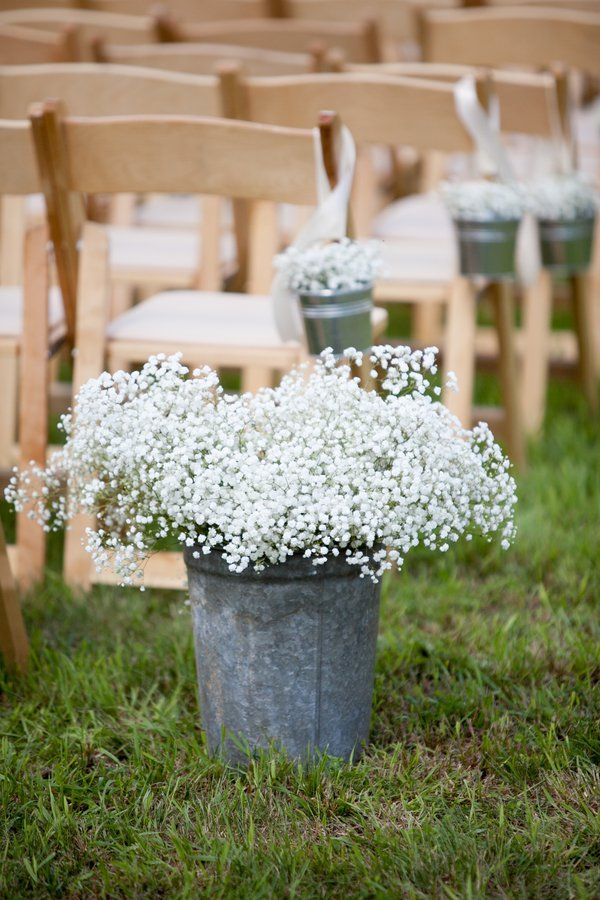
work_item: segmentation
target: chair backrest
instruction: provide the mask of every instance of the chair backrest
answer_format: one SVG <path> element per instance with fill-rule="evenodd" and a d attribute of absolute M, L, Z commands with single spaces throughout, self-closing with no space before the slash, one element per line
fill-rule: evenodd
<path fill-rule="evenodd" d="M 291 127 L 308 127 L 322 106 L 336 110 L 352 132 L 358 143 L 409 145 L 421 150 L 435 149 L 447 152 L 471 152 L 473 148 L 471 138 L 456 114 L 453 87 L 447 83 L 367 73 L 329 74 L 313 74 L 275 78 L 243 78 L 234 67 L 226 67 L 220 72 L 224 95 L 223 108 L 233 117 Z"/>
<path fill-rule="evenodd" d="M 498 100 L 500 112 L 500 127 L 503 132 L 550 138 L 555 136 L 557 127 L 567 129 L 569 123 L 562 118 L 568 111 L 562 108 L 563 79 L 567 77 L 564 71 L 533 73 L 510 70 L 495 69 L 484 72 L 489 76 L 491 88 Z M 451 83 L 470 75 L 475 77 L 483 75 L 482 70 L 473 66 L 454 64 L 416 63 L 387 63 L 376 65 L 348 65 L 345 71 L 382 74 L 407 78 L 431 79 Z"/>
<path fill-rule="evenodd" d="M 171 13 L 186 22 L 203 22 L 215 20 L 261 18 L 271 14 L 271 0 L 166 0 L 162 5 L 169 9 Z M 85 0 L 86 8 L 99 11 L 139 15 L 145 15 L 153 4 L 147 0 Z"/>
<path fill-rule="evenodd" d="M 95 116 L 146 114 L 171 114 L 214 116 L 221 115 L 220 85 L 217 76 L 196 76 L 128 66 L 88 63 L 0 67 L 0 118 L 25 118 L 30 105 L 46 97 L 60 98 L 72 115 Z"/>
<path fill-rule="evenodd" d="M 76 27 L 81 42 L 85 43 L 98 36 L 114 43 L 149 43 L 156 39 L 154 20 L 151 16 L 134 16 L 90 11 L 86 9 L 62 8 L 41 8 L 39 9 L 22 9 L 0 12 L 0 28 L 4 25 L 16 25 L 50 32 L 61 31 L 67 26 Z"/>
<path fill-rule="evenodd" d="M 265 204 L 282 203 L 315 205 L 318 200 L 313 129 L 291 129 L 211 118 L 172 116 L 138 116 L 102 118 L 63 118 L 57 101 L 47 101 L 33 106 L 30 113 L 37 159 L 45 196 L 50 233 L 54 244 L 59 278 L 69 285 L 77 275 L 77 243 L 82 223 L 82 194 L 143 193 L 192 193 L 240 199 L 249 202 L 251 209 L 258 210 Z M 251 229 L 249 245 L 249 281 L 253 281 L 255 272 L 270 268 L 272 250 L 255 229 Z M 331 159 L 336 145 L 334 134 L 340 126 L 333 114 L 323 114 L 320 121 L 321 141 L 326 164 L 335 170 L 337 161 Z M 256 249 L 253 243 L 254 232 L 257 236 Z"/>
<path fill-rule="evenodd" d="M 76 26 L 66 26 L 57 33 L 49 33 L 45 30 L 16 25 L 0 25 L 0 65 L 15 65 L 75 61 L 79 58 L 81 51 L 79 44 L 79 38 Z"/>
<path fill-rule="evenodd" d="M 198 74 L 212 74 L 217 64 L 224 60 L 234 60 L 242 64 L 245 72 L 250 75 L 261 76 L 291 74 L 299 74 L 320 69 L 325 64 L 318 53 L 289 53 L 225 44 L 179 43 L 127 45 L 111 44 L 99 40 L 94 43 L 94 53 L 96 61 L 157 68 L 170 71 Z"/>
<path fill-rule="evenodd" d="M 371 20 L 360 22 L 334 22 L 280 19 L 246 20 L 235 20 L 188 25 L 179 22 L 167 14 L 158 14 L 155 20 L 157 33 L 160 40 L 167 42 L 189 41 L 207 43 L 223 43 L 295 53 L 307 53 L 315 44 L 340 49 L 349 60 L 357 62 L 378 62 L 381 56 L 379 36 L 376 23 Z"/>
<path fill-rule="evenodd" d="M 592 75 L 600 75 L 600 15 L 564 9 L 520 6 L 450 11 L 428 11 L 421 16 L 423 58 L 428 61 L 452 62 L 494 66 L 513 65 L 527 67 L 546 67 L 554 63 L 560 63 Z"/>
<path fill-rule="evenodd" d="M 371 19 L 376 21 L 382 36 L 397 42 L 415 39 L 418 35 L 417 12 L 430 5 L 430 0 L 280 0 L 281 15 L 295 19 L 324 20 L 332 22 L 354 22 L 366 19 Z M 436 0 L 435 8 L 455 8 L 461 6 L 461 0 Z"/>

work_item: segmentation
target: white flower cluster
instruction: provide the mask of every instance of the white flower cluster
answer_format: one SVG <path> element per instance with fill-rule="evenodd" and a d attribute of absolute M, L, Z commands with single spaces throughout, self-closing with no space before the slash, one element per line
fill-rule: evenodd
<path fill-rule="evenodd" d="M 598 199 L 592 185 L 579 174 L 570 175 L 553 175 L 533 182 L 529 188 L 529 207 L 537 218 L 550 221 L 571 220 L 594 217 L 598 203 Z"/>
<path fill-rule="evenodd" d="M 13 478 L 5 496 L 19 509 L 27 507 L 47 530 L 63 526 L 78 511 L 95 516 L 97 529 L 88 532 L 88 547 L 97 567 L 114 566 L 125 585 L 142 578 L 143 563 L 161 540 L 174 537 L 197 553 L 220 552 L 233 572 L 280 563 L 296 553 L 312 559 L 315 565 L 340 554 L 374 580 L 418 545 L 443 552 L 462 536 L 498 534 L 506 548 L 514 536 L 513 514 L 516 494 L 508 463 L 485 424 L 466 432 L 444 406 L 430 396 L 428 376 L 436 371 L 435 348 L 413 352 L 407 347 L 380 346 L 372 349 L 370 359 L 378 390 L 363 390 L 348 363 L 339 366 L 327 350 L 312 368 L 305 366 L 284 377 L 279 387 L 239 396 L 225 394 L 215 373 L 207 367 L 190 373 L 177 357 L 153 356 L 139 372 L 104 374 L 82 386 L 73 415 L 62 417 L 67 442 L 43 471 L 33 468 Z M 349 349 L 347 359 L 361 365 L 361 354 Z M 67 501 L 59 487 L 65 479 Z"/>
<path fill-rule="evenodd" d="M 372 284 L 380 269 L 380 254 L 378 245 L 376 241 L 359 242 L 344 238 L 339 241 L 315 245 L 303 251 L 292 246 L 275 258 L 275 266 L 281 272 L 289 289 L 297 293 L 308 293 L 326 290 L 341 291 L 358 289 Z"/>
<path fill-rule="evenodd" d="M 443 182 L 440 187 L 442 197 L 453 219 L 468 221 L 478 221 L 510 220 L 517 221 L 521 219 L 526 207 L 525 193 L 518 186 L 483 180 L 458 182 Z"/>

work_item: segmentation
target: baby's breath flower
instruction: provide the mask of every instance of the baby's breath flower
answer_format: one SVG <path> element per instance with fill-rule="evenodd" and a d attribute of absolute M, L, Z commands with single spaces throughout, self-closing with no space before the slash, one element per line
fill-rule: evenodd
<path fill-rule="evenodd" d="M 140 583 L 144 562 L 161 541 L 174 537 L 196 555 L 220 552 L 233 573 L 252 566 L 257 572 L 299 554 L 321 566 L 330 556 L 340 556 L 375 580 L 393 564 L 400 568 L 407 553 L 419 545 L 444 552 L 462 536 L 498 534 L 504 547 L 514 538 L 515 487 L 507 461 L 484 423 L 467 432 L 444 406 L 432 399 L 428 375 L 434 374 L 436 347 L 414 352 L 407 347 L 378 346 L 371 349 L 369 361 L 379 380 L 379 391 L 362 389 L 349 366 L 361 356 L 355 351 L 346 351 L 348 364 L 337 365 L 331 351 L 323 353 L 312 372 L 303 367 L 285 376 L 278 387 L 240 396 L 225 395 L 216 373 L 206 367 L 190 373 L 178 357 L 153 356 L 138 372 L 105 374 L 84 384 L 76 400 L 74 414 L 61 419 L 67 442 L 42 471 L 34 465 L 12 478 L 5 496 L 20 510 L 27 506 L 46 530 L 61 527 L 79 511 L 96 517 L 96 528 L 88 532 L 86 546 L 98 568 L 112 566 L 125 584 Z"/>
<path fill-rule="evenodd" d="M 337 242 L 315 245 L 305 250 L 300 250 L 292 246 L 275 258 L 275 266 L 282 272 L 288 288 L 297 293 L 307 293 L 325 290 L 340 291 L 358 289 L 372 284 L 380 269 L 380 256 L 378 244 L 374 241 L 359 242 L 344 238 Z"/>
<path fill-rule="evenodd" d="M 598 201 L 593 186 L 580 175 L 576 174 L 570 175 L 555 175 L 546 177 L 533 182 L 529 188 L 529 206 L 534 215 L 540 219 L 553 221 L 568 220 L 583 218 L 594 218 Z"/>
<path fill-rule="evenodd" d="M 525 194 L 518 186 L 482 180 L 458 182 L 444 182 L 440 187 L 442 197 L 453 219 L 468 221 L 520 220 L 526 208 Z"/>

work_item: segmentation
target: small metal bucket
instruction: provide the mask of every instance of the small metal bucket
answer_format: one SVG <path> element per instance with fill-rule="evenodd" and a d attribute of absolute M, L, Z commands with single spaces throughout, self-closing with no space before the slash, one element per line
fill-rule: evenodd
<path fill-rule="evenodd" d="M 552 220 L 542 219 L 538 220 L 542 266 L 559 274 L 567 274 L 587 269 L 591 262 L 595 216 L 571 220 Z"/>
<path fill-rule="evenodd" d="M 307 341 L 309 353 L 318 356 L 326 347 L 331 347 L 336 355 L 341 355 L 346 348 L 353 347 L 359 350 L 367 350 L 372 344 L 372 335 L 371 314 L 373 305 L 371 285 L 355 290 L 339 292 L 324 290 L 319 292 L 299 294 L 300 303 Z"/>
<path fill-rule="evenodd" d="M 515 276 L 515 253 L 517 232 L 520 222 L 516 220 L 473 221 L 455 219 L 454 223 L 457 231 L 459 245 L 460 267 L 461 274 L 468 276 L 486 276 L 492 278 L 511 278 Z"/>

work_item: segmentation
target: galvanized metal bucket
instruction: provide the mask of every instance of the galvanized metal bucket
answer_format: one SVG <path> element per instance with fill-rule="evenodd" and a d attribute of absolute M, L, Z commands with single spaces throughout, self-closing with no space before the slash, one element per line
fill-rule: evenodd
<path fill-rule="evenodd" d="M 471 221 L 455 219 L 454 223 L 457 231 L 461 274 L 468 276 L 486 276 L 490 278 L 501 279 L 513 278 L 515 274 L 515 253 L 517 232 L 520 222 L 515 220 Z"/>
<path fill-rule="evenodd" d="M 309 353 L 317 355 L 330 346 L 336 355 L 341 355 L 346 348 L 353 347 L 359 350 L 367 350 L 372 344 L 372 335 L 371 314 L 373 305 L 372 296 L 372 286 L 341 292 L 325 290 L 319 292 L 299 294 L 300 304 L 306 335 Z"/>
<path fill-rule="evenodd" d="M 587 217 L 573 220 L 552 220 L 542 219 L 538 220 L 542 266 L 559 274 L 567 274 L 587 269 L 591 263 L 595 217 Z"/>
<path fill-rule="evenodd" d="M 300 555 L 258 573 L 250 569 L 241 574 L 232 574 L 216 552 L 193 559 L 193 548 L 185 551 L 193 620 L 201 713 L 210 751 L 222 753 L 230 763 L 243 762 L 251 750 L 277 745 L 295 759 L 308 759 L 318 750 L 347 760 L 353 754 L 356 759 L 369 738 L 380 589 L 339 556 L 318 567 Z"/>

